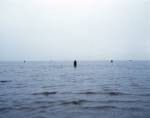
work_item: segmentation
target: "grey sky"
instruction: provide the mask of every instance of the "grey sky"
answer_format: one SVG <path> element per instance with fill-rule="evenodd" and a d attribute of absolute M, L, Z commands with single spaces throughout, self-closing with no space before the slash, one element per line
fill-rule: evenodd
<path fill-rule="evenodd" d="M 64 60 L 81 59 L 85 60 L 122 59 L 150 59 L 150 0 L 0 0 L 0 60 Z"/>

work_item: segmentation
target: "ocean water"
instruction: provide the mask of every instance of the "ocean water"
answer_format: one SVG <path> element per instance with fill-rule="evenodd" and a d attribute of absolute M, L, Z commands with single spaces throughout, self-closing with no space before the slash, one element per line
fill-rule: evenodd
<path fill-rule="evenodd" d="M 150 61 L 115 61 L 113 64 L 108 61 L 100 61 L 90 62 L 82 61 L 78 63 L 78 67 L 74 69 L 72 62 L 25 62 L 27 63 L 19 62 L 0 62 L 0 118 L 150 118 Z"/>

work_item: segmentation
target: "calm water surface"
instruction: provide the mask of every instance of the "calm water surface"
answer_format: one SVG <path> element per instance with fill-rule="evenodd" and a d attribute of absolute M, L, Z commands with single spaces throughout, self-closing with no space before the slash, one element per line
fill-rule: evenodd
<path fill-rule="evenodd" d="M 150 118 L 150 61 L 115 61 L 113 64 L 108 61 L 92 62 L 88 62 L 80 61 L 77 68 L 73 68 L 72 62 L 25 62 L 27 63 L 19 62 L 0 62 L 0 118 L 65 118 Z"/>

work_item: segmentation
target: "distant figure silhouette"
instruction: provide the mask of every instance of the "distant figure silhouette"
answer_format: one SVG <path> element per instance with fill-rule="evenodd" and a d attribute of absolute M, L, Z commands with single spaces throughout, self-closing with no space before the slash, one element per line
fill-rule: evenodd
<path fill-rule="evenodd" d="M 109 62 L 113 63 L 115 61 L 112 60 Z"/>
<path fill-rule="evenodd" d="M 25 59 L 24 62 L 25 63 L 26 63 Z"/>
<path fill-rule="evenodd" d="M 77 66 L 77 62 L 78 61 L 74 60 L 74 68 L 78 67 Z"/>

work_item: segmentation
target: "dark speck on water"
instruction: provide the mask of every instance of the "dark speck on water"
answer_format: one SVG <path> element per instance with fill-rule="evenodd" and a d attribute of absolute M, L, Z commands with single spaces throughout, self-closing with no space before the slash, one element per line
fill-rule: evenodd
<path fill-rule="evenodd" d="M 30 62 L 29 60 L 27 64 L 25 64 L 22 62 L 0 62 L 0 118 L 66 118 L 150 118 L 150 61 L 135 61 L 131 64 L 129 60 L 125 61 L 117 61 L 116 59 L 114 64 L 110 63 L 110 61 L 81 61 L 77 69 L 72 68 L 76 65 L 73 61 L 67 62 Z"/>
<path fill-rule="evenodd" d="M 113 63 L 115 61 L 112 60 L 109 62 Z"/>

